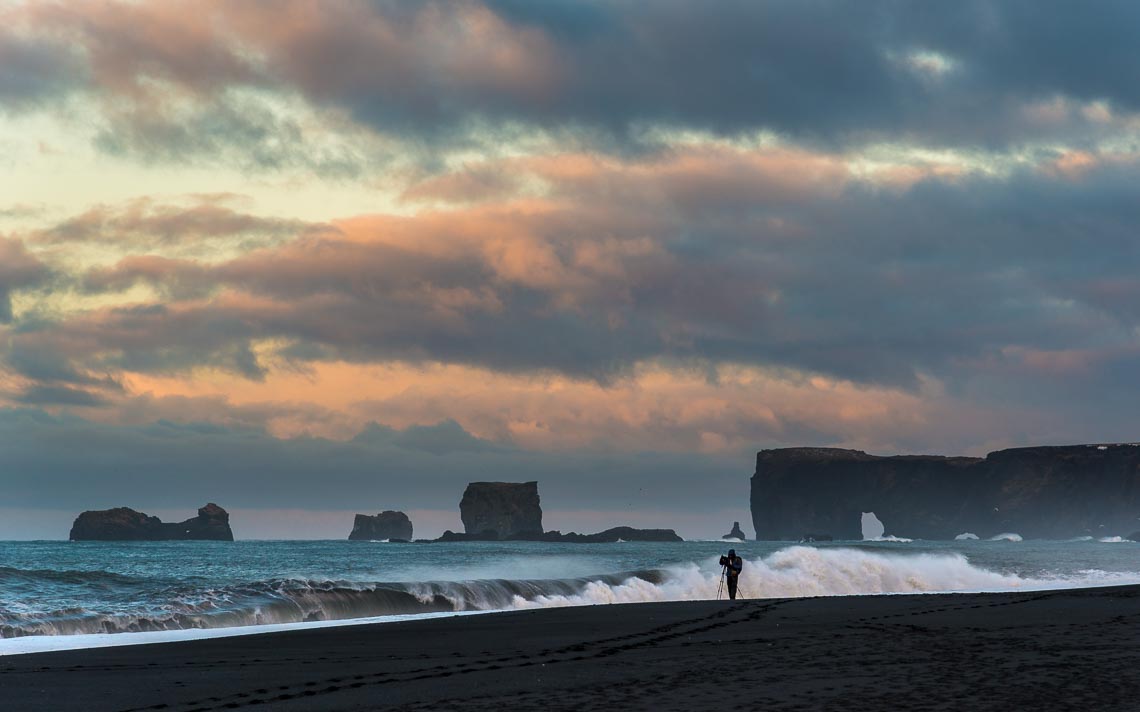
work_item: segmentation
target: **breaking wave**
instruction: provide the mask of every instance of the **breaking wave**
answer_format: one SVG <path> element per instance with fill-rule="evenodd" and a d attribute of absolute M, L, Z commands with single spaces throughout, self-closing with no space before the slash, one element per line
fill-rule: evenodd
<path fill-rule="evenodd" d="M 999 534 L 990 538 L 989 541 L 1002 541 L 1019 542 L 1023 541 L 1022 536 L 1016 533 L 1010 533 L 1008 532 Z"/>
<path fill-rule="evenodd" d="M 217 588 L 175 586 L 149 592 L 148 603 L 97 610 L 76 607 L 45 611 L 15 610 L 0 603 L 0 638 L 34 635 L 141 632 L 230 627 L 460 611 L 498 610 L 514 607 L 517 600 L 532 600 L 542 596 L 573 595 L 592 585 L 615 587 L 631 579 L 657 586 L 667 574 L 660 570 L 648 570 L 573 579 L 535 580 L 487 580 L 411 583 L 389 582 L 368 583 L 287 579 L 253 582 Z M 99 572 L 68 572 L 68 582 L 100 585 L 110 575 Z M 53 577 L 56 573 L 0 569 L 0 589 L 12 578 Z M 118 582 L 134 589 L 141 581 L 118 575 Z"/>
<path fill-rule="evenodd" d="M 413 583 L 370 583 L 280 579 L 213 588 L 180 585 L 150 590 L 141 605 L 137 595 L 123 595 L 125 605 L 114 610 L 67 609 L 44 611 L 13 610 L 0 603 L 0 637 L 179 630 L 335 620 L 458 611 L 476 611 L 641 602 L 716 599 L 722 573 L 716 558 L 663 568 L 566 579 L 516 580 L 495 579 Z M 739 592 L 748 599 L 839 595 L 1060 588 L 1140 582 L 1140 576 L 1089 571 L 1070 578 L 1031 578 L 985 570 L 958 553 L 885 553 L 860 549 L 790 546 L 758 559 L 746 560 Z M 99 572 L 45 572 L 0 568 L 0 589 L 17 579 L 64 576 L 106 587 L 123 586 L 136 592 L 143 581 Z"/>

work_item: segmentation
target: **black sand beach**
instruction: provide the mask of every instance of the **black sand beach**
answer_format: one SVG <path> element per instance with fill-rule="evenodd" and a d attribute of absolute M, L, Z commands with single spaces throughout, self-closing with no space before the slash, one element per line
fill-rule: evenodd
<path fill-rule="evenodd" d="M 664 710 L 723 709 L 805 710 L 1140 710 L 1140 586 L 1045 592 L 888 596 L 618 605 L 517 612 L 378 625 L 354 626 L 165 644 L 0 657 L 0 706 L 5 710 L 220 710 L 254 708 L 281 710 L 575 710 L 579 709 Z"/>

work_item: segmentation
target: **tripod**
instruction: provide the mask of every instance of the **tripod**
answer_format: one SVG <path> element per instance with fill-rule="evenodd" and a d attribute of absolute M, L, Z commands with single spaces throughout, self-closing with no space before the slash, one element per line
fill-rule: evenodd
<path fill-rule="evenodd" d="M 722 565 L 722 571 L 719 582 L 717 596 L 717 600 L 720 600 L 723 591 L 727 567 Z"/>

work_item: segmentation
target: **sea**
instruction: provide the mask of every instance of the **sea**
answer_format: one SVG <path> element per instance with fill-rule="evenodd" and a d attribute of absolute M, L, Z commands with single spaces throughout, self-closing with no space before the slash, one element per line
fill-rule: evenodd
<path fill-rule="evenodd" d="M 1085 538 L 1063 541 L 1025 540 L 1013 532 L 985 540 L 930 541 L 897 539 L 811 543 L 740 541 L 691 541 L 672 543 L 559 544 L 531 542 L 408 543 L 333 541 L 127 542 L 0 541 L 0 655 L 247 634 L 273 630 L 553 607 L 724 598 L 719 557 L 733 547 L 744 561 L 739 594 L 748 599 L 879 594 L 1042 590 L 1140 583 L 1140 544 L 1117 537 Z"/>

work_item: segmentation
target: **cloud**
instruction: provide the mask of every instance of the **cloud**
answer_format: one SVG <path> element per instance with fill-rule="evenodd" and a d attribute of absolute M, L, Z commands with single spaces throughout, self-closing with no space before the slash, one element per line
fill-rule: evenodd
<path fill-rule="evenodd" d="M 379 134 L 417 141 L 469 143 L 480 127 L 514 124 L 552 131 L 572 131 L 597 148 L 636 148 L 651 125 L 728 135 L 770 131 L 813 145 L 848 146 L 903 140 L 936 145 L 1015 147 L 1034 141 L 1086 140 L 1120 130 L 1140 110 L 1140 94 L 1135 87 L 1138 10 L 1129 2 L 1106 2 L 1094 14 L 1066 3 L 951 3 L 929 12 L 885 1 L 851 6 L 841 3 L 722 2 L 715 9 L 680 3 L 547 3 L 529 9 L 512 0 L 404 5 L 355 1 L 317 8 L 307 3 L 92 3 L 77 7 L 43 4 L 8 12 L 14 31 L 0 35 L 0 55 L 14 58 L 0 75 L 0 89 L 15 97 L 41 97 L 82 85 L 99 101 L 110 128 L 99 139 L 104 149 L 175 159 L 226 151 L 230 159 L 270 168 L 304 157 L 288 146 L 320 136 L 272 107 L 298 95 L 328 121 L 343 115 Z M 358 171 L 363 157 L 349 150 L 312 162 L 326 171 Z M 1063 111 L 1039 111 L 1060 101 Z"/>
<path fill-rule="evenodd" d="M 1079 178 L 1031 167 L 1001 177 L 973 174 L 929 178 L 903 188 L 859 176 L 838 156 L 777 147 L 743 149 L 712 145 L 620 160 L 580 154 L 505 159 L 461 167 L 456 175 L 512 175 L 518 196 L 426 208 L 411 216 L 367 215 L 315 226 L 261 219 L 209 205 L 182 210 L 151 203 L 93 211 L 39 233 L 41 241 L 71 236 L 97 245 L 129 233 L 141 251 L 81 275 L 82 288 L 91 300 L 147 286 L 142 299 L 70 311 L 53 320 L 21 324 L 10 334 L 13 362 L 21 369 L 52 367 L 77 373 L 188 373 L 197 368 L 222 368 L 263 380 L 274 369 L 330 361 L 458 364 L 518 374 L 552 373 L 609 384 L 628 376 L 637 364 L 670 359 L 783 367 L 864 384 L 917 390 L 927 375 L 955 386 L 971 378 L 971 366 L 1004 349 L 1113 348 L 1133 343 L 1136 314 L 1129 301 L 1136 260 L 1131 227 L 1140 216 L 1132 189 L 1138 170 L 1136 161 L 1118 158 L 1089 166 Z M 264 231 L 265 245 L 213 259 L 152 254 L 232 231 Z M 427 178 L 416 197 L 442 197 Z"/>
<path fill-rule="evenodd" d="M 9 29 L 9 33 L 0 31 L 0 111 L 28 110 L 74 88 L 83 82 L 83 67 L 76 56 L 57 47 L 17 35 Z M 0 21 L 9 19 L 0 11 Z"/>
<path fill-rule="evenodd" d="M 36 385 L 29 388 L 15 397 L 14 401 L 20 403 L 41 406 L 49 405 L 61 406 L 97 407 L 107 405 L 110 401 L 89 391 L 63 386 Z"/>
<path fill-rule="evenodd" d="M 6 239 L 0 235 L 0 324 L 11 323 L 14 318 L 11 299 L 14 290 L 32 287 L 42 283 L 50 276 L 50 271 L 46 264 L 29 252 L 22 241 L 15 239 Z"/>
<path fill-rule="evenodd" d="M 240 212 L 224 204 L 229 196 L 199 196 L 188 206 L 161 204 L 150 198 L 139 198 L 121 206 L 99 206 L 37 233 L 32 240 L 52 244 L 79 242 L 122 243 L 129 240 L 146 249 L 167 245 L 176 245 L 198 240 L 223 237 L 230 242 L 245 235 L 254 234 L 293 236 L 310 227 L 298 220 L 260 217 Z"/>

